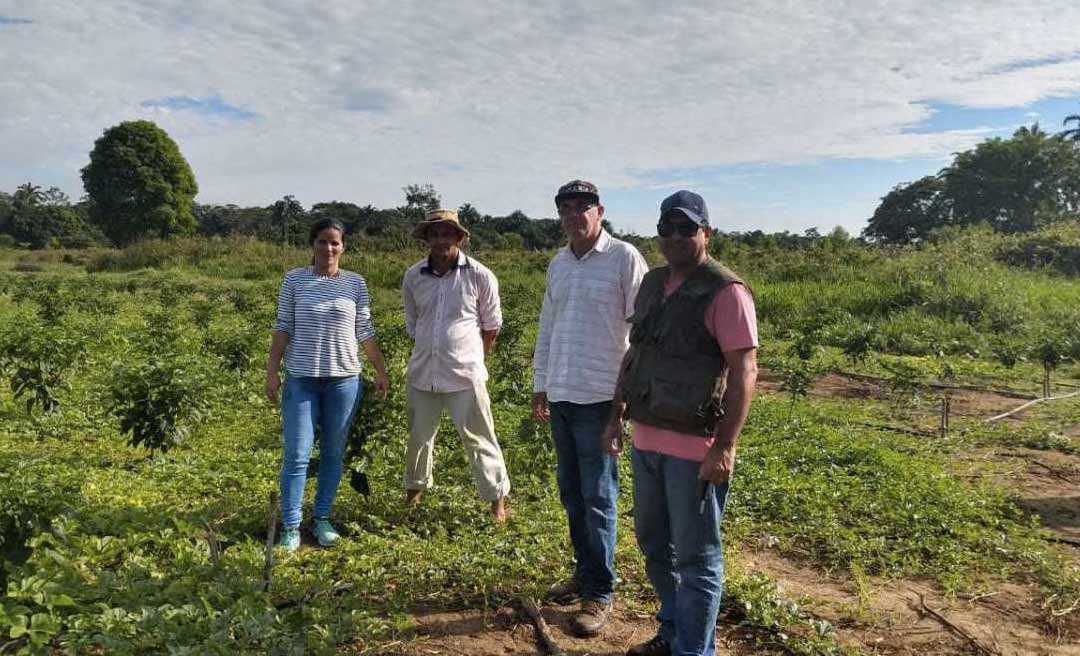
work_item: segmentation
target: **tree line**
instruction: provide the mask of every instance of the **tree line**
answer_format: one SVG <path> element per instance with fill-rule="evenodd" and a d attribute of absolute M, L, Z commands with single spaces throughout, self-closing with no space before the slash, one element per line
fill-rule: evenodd
<path fill-rule="evenodd" d="M 863 233 L 865 240 L 880 243 L 919 243 L 941 228 L 985 223 L 1004 233 L 1030 232 L 1059 222 L 1080 220 L 1080 114 L 1065 118 L 1064 126 L 1077 125 L 1052 135 L 1036 125 L 1020 127 L 1010 138 L 990 138 L 968 150 L 956 153 L 952 163 L 936 174 L 898 185 L 883 197 Z"/>
<path fill-rule="evenodd" d="M 206 205 L 193 202 L 199 189 L 193 171 L 168 133 L 148 120 L 123 122 L 106 130 L 90 152 L 90 162 L 80 171 L 87 195 L 74 203 L 58 188 L 44 189 L 28 181 L 9 194 L 0 190 L 0 246 L 79 248 L 98 245 L 124 246 L 140 239 L 185 235 L 246 236 L 289 244 L 302 244 L 310 221 L 329 216 L 342 221 L 353 240 L 375 249 L 397 249 L 413 244 L 412 229 L 426 210 L 441 207 L 441 197 L 431 184 L 411 184 L 402 188 L 404 204 L 390 209 L 341 201 L 318 202 L 305 209 L 291 194 L 268 206 Z M 898 185 L 885 195 L 860 236 L 863 241 L 886 244 L 920 243 L 942 228 L 985 223 L 1004 233 L 1028 232 L 1062 221 L 1077 221 L 1080 210 L 1080 114 L 1064 119 L 1077 125 L 1052 136 L 1035 125 L 1018 129 L 1009 139 L 992 138 L 956 155 L 951 165 L 934 175 Z M 544 249 L 560 246 L 564 240 L 557 218 L 531 218 L 519 209 L 506 216 L 489 216 L 467 202 L 457 209 L 463 224 L 471 231 L 473 248 Z M 753 247 L 805 248 L 825 242 L 840 243 L 851 239 L 840 227 L 824 238 L 814 228 L 801 235 L 755 231 L 722 235 L 725 240 Z M 621 235 L 639 243 L 643 238 Z"/>
<path fill-rule="evenodd" d="M 28 181 L 12 193 L 0 192 L 0 246 L 57 247 L 77 248 L 98 245 L 124 246 L 141 239 L 189 235 L 220 236 L 247 236 L 289 244 L 303 244 L 311 221 L 328 216 L 342 221 L 353 240 L 365 242 L 368 247 L 396 249 L 413 244 L 412 230 L 427 210 L 441 207 L 441 195 L 429 184 L 411 184 L 403 188 L 404 204 L 390 209 L 341 201 L 319 202 L 305 209 L 291 194 L 268 206 L 206 205 L 193 202 L 199 189 L 192 169 L 169 134 L 148 120 L 123 122 L 106 130 L 90 151 L 90 162 L 80 171 L 87 195 L 74 204 L 59 188 L 45 189 Z M 518 210 L 504 216 L 488 215 L 467 203 L 458 208 L 461 221 L 471 231 L 473 247 L 543 249 L 561 245 L 564 239 L 557 219 L 533 218 Z"/>

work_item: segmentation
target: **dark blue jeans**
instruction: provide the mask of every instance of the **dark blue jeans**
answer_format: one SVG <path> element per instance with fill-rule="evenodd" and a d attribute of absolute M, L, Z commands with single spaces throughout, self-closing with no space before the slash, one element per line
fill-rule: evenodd
<path fill-rule="evenodd" d="M 728 486 L 708 485 L 705 507 L 701 509 L 702 482 L 697 478 L 700 463 L 657 453 L 633 449 L 632 455 L 635 506 L 634 515 L 637 541 L 645 557 L 648 576 L 660 600 L 660 609 L 657 616 L 660 626 L 659 634 L 671 645 L 672 656 L 713 656 L 715 652 L 715 628 L 723 587 L 723 555 L 721 537 L 721 525 Z"/>
<path fill-rule="evenodd" d="M 607 602 L 612 600 L 615 577 L 614 562 L 617 522 L 618 468 L 616 459 L 603 450 L 600 439 L 611 409 L 611 401 L 592 404 L 577 404 L 566 402 L 553 402 L 549 404 L 552 431 L 557 457 L 557 477 L 561 501 L 568 515 L 570 536 L 576 559 L 575 575 L 580 585 L 582 597 Z"/>
<path fill-rule="evenodd" d="M 343 459 L 348 434 L 354 414 L 362 396 L 362 386 L 357 375 L 333 378 L 299 377 L 286 377 L 282 400 L 284 454 L 280 478 L 282 521 L 284 528 L 297 528 L 301 523 L 301 507 L 308 466 L 314 442 L 316 425 L 320 430 L 320 452 L 314 510 L 315 518 L 328 518 L 343 472 Z"/>

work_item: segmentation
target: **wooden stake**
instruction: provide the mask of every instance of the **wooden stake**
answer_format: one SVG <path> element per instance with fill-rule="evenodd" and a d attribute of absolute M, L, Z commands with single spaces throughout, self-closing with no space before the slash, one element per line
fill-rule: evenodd
<path fill-rule="evenodd" d="M 521 606 L 537 628 L 538 642 L 540 643 L 541 651 L 552 656 L 563 656 L 564 652 L 559 647 L 552 636 L 536 602 L 530 598 L 524 597 L 520 599 Z"/>
<path fill-rule="evenodd" d="M 263 572 L 264 591 L 269 592 L 272 580 L 273 555 L 278 509 L 278 494 L 276 490 L 270 491 L 265 550 L 265 556 Z"/>
<path fill-rule="evenodd" d="M 208 543 L 210 560 L 215 568 L 220 566 L 220 544 L 218 540 L 216 532 L 212 526 L 207 521 L 206 525 L 206 538 Z"/>

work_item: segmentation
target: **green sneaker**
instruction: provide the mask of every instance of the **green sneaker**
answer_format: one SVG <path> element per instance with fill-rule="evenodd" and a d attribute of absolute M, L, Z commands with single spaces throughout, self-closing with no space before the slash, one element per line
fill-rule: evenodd
<path fill-rule="evenodd" d="M 282 549 L 288 552 L 294 552 L 299 548 L 301 541 L 300 536 L 300 532 L 298 528 L 286 528 L 282 530 L 277 546 Z"/>
<path fill-rule="evenodd" d="M 339 541 L 341 536 L 332 525 L 328 519 L 322 518 L 316 518 L 314 522 L 312 531 L 320 545 L 324 547 L 329 547 L 333 546 Z"/>

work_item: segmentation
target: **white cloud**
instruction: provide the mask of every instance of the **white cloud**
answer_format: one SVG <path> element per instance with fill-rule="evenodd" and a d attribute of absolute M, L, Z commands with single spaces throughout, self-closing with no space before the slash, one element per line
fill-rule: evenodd
<path fill-rule="evenodd" d="M 550 214 L 553 189 L 565 180 L 583 175 L 610 189 L 649 187 L 648 171 L 756 163 L 798 163 L 833 157 L 886 159 L 945 156 L 985 137 L 979 129 L 926 134 L 903 131 L 930 116 L 930 102 L 983 108 L 1024 106 L 1045 97 L 1080 94 L 1080 67 L 1074 29 L 1080 10 L 1076 3 L 908 3 L 865 0 L 852 6 L 836 3 L 756 4 L 621 2 L 476 2 L 441 5 L 417 2 L 158 2 L 13 2 L 0 13 L 34 21 L 0 26 L 0 53 L 6 74 L 0 83 L 0 190 L 31 178 L 79 193 L 78 170 L 101 130 L 126 118 L 154 119 L 176 139 L 197 173 L 203 202 L 267 203 L 289 192 L 306 204 L 335 198 L 390 207 L 401 202 L 401 185 L 431 181 L 450 205 L 470 202 L 493 214 L 520 208 L 532 215 Z M 250 121 L 142 103 L 172 97 L 214 98 L 258 115 Z"/>

